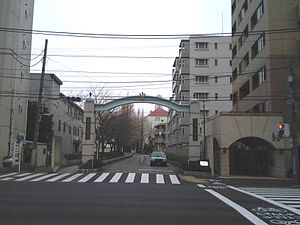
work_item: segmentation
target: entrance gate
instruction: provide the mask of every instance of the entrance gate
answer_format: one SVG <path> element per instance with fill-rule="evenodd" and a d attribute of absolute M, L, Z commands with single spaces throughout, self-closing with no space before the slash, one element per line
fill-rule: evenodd
<path fill-rule="evenodd" d="M 114 100 L 110 102 L 103 104 L 95 104 L 94 99 L 90 98 L 86 99 L 84 106 L 84 124 L 83 135 L 82 158 L 82 162 L 84 163 L 93 158 L 95 149 L 96 149 L 95 142 L 96 135 L 95 134 L 95 111 L 106 111 L 116 107 L 128 104 L 139 103 L 148 103 L 160 105 L 173 109 L 178 112 L 182 112 L 189 113 L 190 111 L 190 105 L 181 105 L 171 101 L 158 97 L 151 96 L 147 96 L 143 93 L 138 96 L 130 96 Z"/>

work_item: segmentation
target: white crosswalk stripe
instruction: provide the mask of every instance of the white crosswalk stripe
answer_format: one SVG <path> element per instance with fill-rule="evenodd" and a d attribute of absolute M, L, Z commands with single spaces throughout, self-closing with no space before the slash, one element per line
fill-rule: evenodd
<path fill-rule="evenodd" d="M 100 183 L 104 181 L 107 177 L 108 175 L 109 177 L 109 173 L 105 173 L 101 174 L 96 180 L 93 181 L 96 182 L 100 182 Z"/>
<path fill-rule="evenodd" d="M 31 173 L 23 173 L 21 174 L 15 175 L 15 177 L 22 177 L 33 174 Z"/>
<path fill-rule="evenodd" d="M 137 174 L 133 173 L 129 173 L 125 181 L 125 183 L 133 183 L 135 179 L 135 175 Z"/>
<path fill-rule="evenodd" d="M 60 175 L 50 179 L 46 180 L 48 182 L 54 182 L 67 176 L 72 175 L 69 173 L 62 173 L 64 174 L 60 174 Z"/>
<path fill-rule="evenodd" d="M 0 181 L 24 181 L 28 180 L 34 182 L 61 182 L 65 183 L 72 182 L 86 183 L 84 182 L 103 183 L 103 182 L 110 183 L 124 183 L 131 184 L 135 183 L 146 184 L 181 184 L 177 175 L 158 174 L 148 173 L 120 173 L 122 172 L 112 174 L 107 172 L 108 173 L 91 173 L 87 174 L 79 173 L 74 174 L 68 173 L 61 173 L 63 174 L 55 173 L 48 174 L 42 173 L 25 173 L 21 174 L 15 173 L 11 173 L 0 176 Z M 90 180 L 95 177 L 93 181 Z M 124 175 L 124 179 L 120 179 L 123 177 Z M 300 202 L 300 196 L 298 200 Z"/>
<path fill-rule="evenodd" d="M 123 173 L 116 173 L 113 177 L 109 182 L 112 183 L 117 183 L 121 177 Z"/>
<path fill-rule="evenodd" d="M 16 181 L 23 181 L 31 179 L 39 176 L 44 175 L 44 173 L 38 173 L 34 174 L 20 178 L 15 180 Z"/>
<path fill-rule="evenodd" d="M 78 181 L 79 182 L 84 183 L 82 182 L 86 182 L 96 175 L 98 173 L 91 173 L 87 175 Z"/>
<path fill-rule="evenodd" d="M 54 174 L 50 174 L 43 176 L 30 180 L 31 181 L 40 181 L 51 177 L 57 175 L 56 173 L 52 173 Z"/>
<path fill-rule="evenodd" d="M 70 182 L 74 180 L 83 175 L 82 173 L 78 173 L 76 174 L 75 174 L 72 176 L 62 181 L 63 182 Z"/>
<path fill-rule="evenodd" d="M 180 184 L 180 182 L 177 177 L 176 175 L 169 175 L 170 179 L 172 184 Z"/>
<path fill-rule="evenodd" d="M 165 182 L 164 183 L 164 178 L 163 174 L 156 174 L 156 183 L 159 184 L 164 184 Z"/>
<path fill-rule="evenodd" d="M 6 174 L 0 176 L 0 178 L 2 178 L 10 176 L 17 174 L 16 172 L 12 173 Z"/>
<path fill-rule="evenodd" d="M 239 188 L 239 189 L 264 197 L 288 206 L 296 209 L 300 210 L 300 189 L 292 188 L 264 188 L 244 187 Z"/>
<path fill-rule="evenodd" d="M 149 174 L 145 173 L 142 173 L 141 182 L 141 183 L 146 184 L 144 183 L 149 183 Z"/>

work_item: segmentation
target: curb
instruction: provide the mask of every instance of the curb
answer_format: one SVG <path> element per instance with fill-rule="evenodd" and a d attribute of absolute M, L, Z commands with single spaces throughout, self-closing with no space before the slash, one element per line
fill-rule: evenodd
<path fill-rule="evenodd" d="M 102 166 L 108 165 L 113 163 L 119 161 L 132 157 L 133 157 L 133 154 L 130 155 L 121 157 L 105 160 L 102 162 Z M 99 172 L 101 170 L 101 166 L 100 168 L 86 169 L 79 169 L 74 173 L 84 173 L 95 172 Z"/>

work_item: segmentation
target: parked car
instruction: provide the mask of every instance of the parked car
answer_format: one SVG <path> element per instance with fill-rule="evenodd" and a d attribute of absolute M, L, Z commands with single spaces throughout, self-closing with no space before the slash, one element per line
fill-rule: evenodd
<path fill-rule="evenodd" d="M 13 161 L 12 156 L 5 156 L 3 159 L 3 167 L 11 167 L 13 163 Z"/>
<path fill-rule="evenodd" d="M 154 151 L 156 152 L 152 152 L 150 156 L 150 166 L 159 165 L 163 166 L 167 166 L 167 157 L 165 153 L 164 152 Z"/>

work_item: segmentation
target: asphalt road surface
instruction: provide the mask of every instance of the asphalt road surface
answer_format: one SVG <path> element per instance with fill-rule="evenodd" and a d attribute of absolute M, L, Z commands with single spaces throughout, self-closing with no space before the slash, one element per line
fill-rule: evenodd
<path fill-rule="evenodd" d="M 269 224 L 300 224 L 300 215 L 273 204 L 249 195 L 230 187 L 217 180 L 211 180 L 209 184 L 201 185 L 184 181 L 176 172 L 176 168 L 170 165 L 166 167 L 149 167 L 149 158 L 138 155 L 134 157 L 106 166 L 96 177 L 102 173 L 114 174 L 113 177 L 107 177 L 107 182 L 96 183 L 93 179 L 82 182 L 49 182 L 42 180 L 34 182 L 28 179 L 18 181 L 11 179 L 0 181 L 0 225 L 36 225 L 41 224 L 54 225 L 74 225 L 153 225 L 196 225 L 200 224 L 209 225 L 233 225 L 256 224 L 260 225 Z M 179 177 L 180 184 L 167 183 L 167 178 L 172 175 Z M 128 174 L 136 174 L 135 182 L 128 183 L 124 182 Z M 141 174 L 149 174 L 150 181 L 143 184 Z M 116 174 L 120 174 L 120 182 L 109 182 Z M 156 181 L 158 174 L 163 176 L 166 182 L 162 183 Z M 88 175 L 81 175 L 78 179 L 83 179 Z"/>

